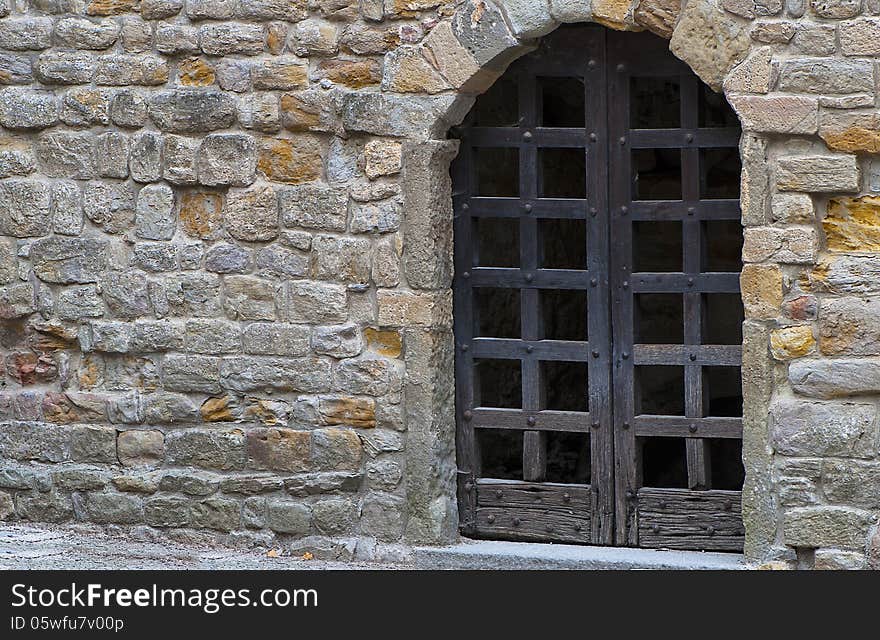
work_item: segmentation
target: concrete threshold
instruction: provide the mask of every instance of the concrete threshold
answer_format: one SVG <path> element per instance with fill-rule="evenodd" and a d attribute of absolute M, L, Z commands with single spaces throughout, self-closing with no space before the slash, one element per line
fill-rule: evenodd
<path fill-rule="evenodd" d="M 418 547 L 414 549 L 413 559 L 417 569 L 531 570 L 739 570 L 747 568 L 742 555 L 734 553 L 662 550 L 538 543 L 463 540 L 460 544 L 444 547 Z"/>

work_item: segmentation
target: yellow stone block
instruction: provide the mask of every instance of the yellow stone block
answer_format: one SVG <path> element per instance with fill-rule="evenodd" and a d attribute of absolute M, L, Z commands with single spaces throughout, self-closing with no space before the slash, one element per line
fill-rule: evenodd
<path fill-rule="evenodd" d="M 811 352 L 816 344 L 811 325 L 800 325 L 772 330 L 770 338 L 771 351 L 774 357 L 780 360 L 785 360 L 804 356 Z"/>
<path fill-rule="evenodd" d="M 826 236 L 828 249 L 832 251 L 847 252 L 880 252 L 880 196 L 864 196 L 856 198 L 847 197 L 831 199 L 828 204 L 826 215 L 822 222 Z"/>

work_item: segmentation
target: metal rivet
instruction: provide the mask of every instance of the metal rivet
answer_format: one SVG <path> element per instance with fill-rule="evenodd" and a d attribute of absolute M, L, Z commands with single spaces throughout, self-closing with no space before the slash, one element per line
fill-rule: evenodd
<path fill-rule="evenodd" d="M 592 287 L 596 287 L 598 283 L 597 278 L 591 278 L 590 280 L 590 284 Z"/>
<path fill-rule="evenodd" d="M 660 529 L 659 525 L 655 524 L 652 527 L 652 532 L 655 534 L 659 534 L 660 530 Z"/>
<path fill-rule="evenodd" d="M 532 427 L 536 425 L 536 420 L 534 416 L 529 416 L 527 419 L 527 425 Z"/>
<path fill-rule="evenodd" d="M 464 203 L 462 206 L 462 209 L 466 211 L 469 210 L 469 205 L 468 203 Z"/>
<path fill-rule="evenodd" d="M 600 352 L 597 350 L 592 350 L 592 352 L 591 353 L 594 358 L 598 358 L 600 356 Z"/>
<path fill-rule="evenodd" d="M 469 345 L 467 344 L 462 344 L 461 347 L 461 351 L 465 352 L 469 350 Z"/>
<path fill-rule="evenodd" d="M 534 347 L 531 345 L 527 345 L 525 349 L 527 353 L 531 353 L 534 351 Z"/>
<path fill-rule="evenodd" d="M 706 527 L 706 531 L 709 536 L 713 536 L 714 535 L 716 530 L 715 529 L 714 527 L 710 525 L 711 526 Z"/>
<path fill-rule="evenodd" d="M 590 133 L 589 136 L 590 141 L 592 142 L 596 142 L 598 138 L 597 134 L 595 133 Z"/>
<path fill-rule="evenodd" d="M 588 62 L 588 67 L 593 68 L 596 66 L 596 60 L 594 59 L 590 59 Z"/>
<path fill-rule="evenodd" d="M 628 211 L 628 207 L 626 206 L 621 206 L 620 211 L 621 215 L 627 215 Z"/>
<path fill-rule="evenodd" d="M 469 409 L 463 412 L 463 417 L 466 421 L 470 421 L 472 418 L 472 413 Z"/>
<path fill-rule="evenodd" d="M 687 213 L 690 217 L 691 216 L 695 215 L 696 211 L 694 207 L 688 207 L 687 209 Z"/>
<path fill-rule="evenodd" d="M 623 63 L 619 63 L 616 68 L 617 72 L 624 72 L 626 69 L 625 65 Z"/>
<path fill-rule="evenodd" d="M 629 359 L 629 354 L 628 352 L 624 352 L 620 355 L 623 357 L 621 358 L 625 360 Z"/>
<path fill-rule="evenodd" d="M 626 495 L 627 499 L 634 499 L 636 496 L 636 491 L 630 489 L 626 491 Z"/>
<path fill-rule="evenodd" d="M 690 288 L 691 287 L 694 285 L 694 279 L 689 277 L 687 280 L 687 284 Z"/>
<path fill-rule="evenodd" d="M 520 518 L 516 517 L 512 520 L 514 526 L 519 526 L 521 522 Z"/>
<path fill-rule="evenodd" d="M 621 145 L 625 145 L 626 143 L 626 138 L 623 136 L 622 135 L 619 139 L 619 144 Z"/>
<path fill-rule="evenodd" d="M 687 142 L 689 143 L 693 142 L 694 138 L 694 136 L 692 133 L 688 133 L 685 137 Z"/>
<path fill-rule="evenodd" d="M 470 491 L 473 489 L 474 485 L 472 482 L 466 482 L 464 486 L 464 487 L 466 491 Z"/>
<path fill-rule="evenodd" d="M 487 516 L 487 520 L 490 524 L 495 522 L 495 516 L 492 514 L 491 514 Z"/>
<path fill-rule="evenodd" d="M 622 423 L 622 427 L 624 430 L 628 430 L 630 427 L 630 423 L 628 422 L 624 422 Z"/>
<path fill-rule="evenodd" d="M 525 275 L 525 278 L 526 282 L 532 282 L 534 278 L 534 275 L 530 273 L 529 273 Z"/>
<path fill-rule="evenodd" d="M 569 493 L 564 493 L 563 495 L 563 499 L 565 502 L 569 502 L 571 499 L 571 497 Z"/>
<path fill-rule="evenodd" d="M 590 210 L 590 215 L 594 217 L 597 215 L 597 208 L 593 207 L 591 207 Z"/>
<path fill-rule="evenodd" d="M 525 131 L 522 136 L 524 140 L 528 140 L 527 141 L 532 139 L 532 133 L 529 131 Z"/>
<path fill-rule="evenodd" d="M 623 289 L 628 289 L 629 285 L 628 281 L 624 280 L 626 281 L 623 281 L 622 286 Z"/>
<path fill-rule="evenodd" d="M 696 433 L 698 429 L 698 425 L 693 423 L 689 425 L 688 429 L 690 433 Z"/>
<path fill-rule="evenodd" d="M 577 532 L 579 532 L 583 529 L 582 528 L 580 524 L 575 524 L 574 526 L 574 530 Z"/>
<path fill-rule="evenodd" d="M 497 490 L 496 493 L 496 498 L 498 499 L 502 499 L 503 497 L 503 493 L 501 490 Z"/>
<path fill-rule="evenodd" d="M 696 361 L 697 359 L 697 354 L 693 353 L 689 354 L 689 359 L 692 361 Z"/>
<path fill-rule="evenodd" d="M 470 273 L 466 271 L 462 273 L 462 277 L 463 279 L 467 279 L 470 277 Z"/>
<path fill-rule="evenodd" d="M 555 530 L 554 529 L 551 525 L 547 525 L 546 527 L 546 531 L 549 533 L 551 533 Z"/>
<path fill-rule="evenodd" d="M 532 211 L 533 207 L 531 203 L 526 203 L 523 205 L 523 209 L 527 212 L 529 213 Z"/>
<path fill-rule="evenodd" d="M 598 429 L 600 428 L 600 424 L 597 420 L 596 422 L 592 422 L 591 427 L 594 429 Z"/>

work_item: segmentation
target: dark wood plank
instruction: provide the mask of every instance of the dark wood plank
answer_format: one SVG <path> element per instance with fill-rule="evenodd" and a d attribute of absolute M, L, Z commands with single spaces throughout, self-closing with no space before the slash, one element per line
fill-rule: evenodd
<path fill-rule="evenodd" d="M 523 436 L 523 479 L 530 482 L 540 482 L 545 480 L 547 469 L 547 433 L 543 431 L 524 431 Z"/>
<path fill-rule="evenodd" d="M 714 550 L 721 551 L 742 551 L 744 531 L 741 514 L 741 492 L 720 490 L 694 491 L 674 489 L 641 488 L 638 493 L 638 525 L 640 546 L 656 548 Z"/>
<path fill-rule="evenodd" d="M 636 149 L 643 148 L 686 148 L 690 149 L 734 147 L 738 146 L 741 134 L 740 128 L 714 128 L 708 129 L 684 128 L 682 129 L 634 129 L 629 132 L 631 139 L 631 147 Z"/>
<path fill-rule="evenodd" d="M 571 412 L 547 410 L 525 410 L 478 407 L 473 409 L 471 421 L 475 428 L 534 430 L 580 432 L 588 432 L 590 428 L 590 413 Z"/>
<path fill-rule="evenodd" d="M 660 365 L 664 364 L 673 365 L 699 365 L 740 366 L 742 357 L 742 347 L 738 345 L 671 345 L 649 344 L 635 344 L 633 348 L 634 365 Z"/>
<path fill-rule="evenodd" d="M 476 534 L 483 538 L 529 541 L 558 542 L 588 544 L 591 540 L 591 529 L 589 512 L 558 508 L 488 507 L 478 506 L 476 510 Z"/>
<path fill-rule="evenodd" d="M 721 438 L 742 439 L 742 419 L 737 417 L 711 417 L 691 418 L 679 416 L 649 415 L 640 415 L 632 418 L 633 428 L 635 435 L 643 437 L 673 437 L 696 438 Z"/>
<path fill-rule="evenodd" d="M 477 483 L 477 495 L 480 506 L 516 506 L 533 508 L 544 507 L 556 507 L 578 511 L 589 510 L 592 492 L 590 485 L 553 483 L 545 482 L 538 483 L 512 480 L 480 479 Z"/>
<path fill-rule="evenodd" d="M 513 359 L 520 359 L 530 355 L 538 360 L 549 361 L 559 360 L 577 362 L 587 362 L 590 358 L 590 344 L 586 342 L 555 340 L 525 340 L 501 338 L 474 338 L 471 347 L 474 358 Z"/>

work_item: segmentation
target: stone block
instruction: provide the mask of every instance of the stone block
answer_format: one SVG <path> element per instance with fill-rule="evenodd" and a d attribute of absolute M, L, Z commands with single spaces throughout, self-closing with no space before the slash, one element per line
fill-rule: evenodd
<path fill-rule="evenodd" d="M 166 463 L 217 470 L 236 470 L 245 468 L 247 456 L 244 433 L 239 429 L 219 430 L 196 430 L 175 431 L 165 435 Z"/>
<path fill-rule="evenodd" d="M 262 428 L 249 431 L 247 437 L 247 453 L 250 466 L 254 468 L 291 472 L 305 472 L 311 470 L 312 431 L 300 431 L 283 428 Z"/>
<path fill-rule="evenodd" d="M 812 155 L 808 156 L 784 156 L 779 158 L 776 170 L 776 184 L 779 191 L 824 192 L 855 192 L 859 190 L 859 172 L 855 156 L 848 155 L 828 156 L 824 155 Z"/>
<path fill-rule="evenodd" d="M 783 538 L 786 545 L 797 547 L 835 547 L 847 549 L 863 549 L 867 541 L 869 528 L 875 518 L 869 512 L 844 507 L 816 506 L 791 509 L 783 515 Z"/>
<path fill-rule="evenodd" d="M 164 457 L 164 434 L 157 430 L 131 430 L 120 432 L 117 439 L 117 453 L 120 463 L 124 466 L 149 466 L 161 463 Z"/>
<path fill-rule="evenodd" d="M 798 96 L 758 96 L 732 95 L 729 102 L 739 116 L 745 130 L 762 133 L 815 134 L 818 127 L 818 101 L 816 97 Z M 754 74 L 750 74 L 750 78 L 754 79 Z"/>
<path fill-rule="evenodd" d="M 309 533 L 311 526 L 311 513 L 308 505 L 288 501 L 270 500 L 267 505 L 267 524 L 270 529 L 280 533 L 302 535 Z"/>
<path fill-rule="evenodd" d="M 268 389 L 283 391 L 296 391 L 306 393 L 319 393 L 328 391 L 330 387 L 330 364 L 328 360 L 317 358 L 289 358 L 243 356 L 224 358 L 221 368 L 221 383 L 224 388 L 234 391 L 243 392 L 260 391 Z"/>
<path fill-rule="evenodd" d="M 778 454 L 797 456 L 829 456 L 867 458 L 876 456 L 877 446 L 876 408 L 872 405 L 840 402 L 818 402 L 799 400 L 778 400 L 771 407 L 771 445 Z"/>

